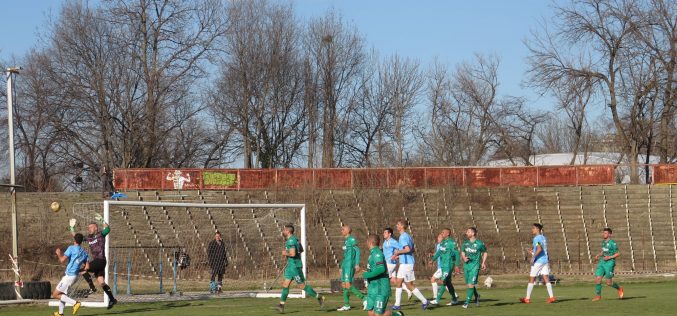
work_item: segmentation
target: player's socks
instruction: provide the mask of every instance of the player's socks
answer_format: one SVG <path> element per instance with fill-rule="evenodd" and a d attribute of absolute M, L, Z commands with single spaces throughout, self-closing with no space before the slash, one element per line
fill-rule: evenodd
<path fill-rule="evenodd" d="M 114 301 L 115 299 L 112 292 L 110 288 L 107 284 L 104 284 L 102 287 L 107 296 L 108 296 L 109 300 L 110 301 Z"/>
<path fill-rule="evenodd" d="M 324 310 L 325 304 L 325 297 L 323 296 L 318 295 L 317 299 L 319 304 L 320 304 L 320 309 Z"/>
<path fill-rule="evenodd" d="M 402 287 L 397 287 L 399 288 L 396 288 L 395 302 L 394 306 L 400 306 L 401 302 L 402 291 L 403 291 Z"/>
<path fill-rule="evenodd" d="M 457 301 L 458 297 L 456 295 L 455 289 L 453 285 L 449 279 L 445 282 L 445 284 L 452 298 L 452 301 Z"/>
<path fill-rule="evenodd" d="M 281 294 L 281 301 L 282 303 L 286 302 L 289 292 L 289 288 L 283 288 Z"/>
<path fill-rule="evenodd" d="M 409 290 L 405 283 L 402 283 L 401 289 L 402 289 L 407 292 L 408 298 L 411 298 L 412 294 L 413 294 L 411 290 Z"/>
<path fill-rule="evenodd" d="M 432 282 L 431 285 L 432 286 L 433 298 L 437 298 L 438 289 L 438 285 L 437 282 Z"/>
<path fill-rule="evenodd" d="M 621 287 L 616 283 L 615 282 L 610 285 L 610 286 L 617 290 Z"/>
<path fill-rule="evenodd" d="M 534 287 L 534 283 L 528 283 L 526 297 L 525 297 L 527 300 L 531 298 L 530 297 Z"/>
<path fill-rule="evenodd" d="M 473 296 L 474 292 L 474 288 L 468 288 L 467 291 L 465 303 L 465 305 L 469 304 Z"/>
<path fill-rule="evenodd" d="M 419 290 L 420 289 L 416 288 L 411 292 L 424 304 L 428 303 L 427 302 L 427 300 Z"/>
<path fill-rule="evenodd" d="M 96 292 L 97 291 L 90 274 L 86 272 L 82 275 L 84 279 L 85 279 L 89 286 L 91 291 L 94 292 Z"/>
<path fill-rule="evenodd" d="M 602 290 L 602 284 L 600 283 L 601 284 L 596 284 L 595 287 L 595 293 L 597 296 L 601 296 Z"/>
<path fill-rule="evenodd" d="M 314 298 L 317 298 L 318 296 L 318 295 L 311 286 L 306 284 L 304 288 L 304 292 L 305 290 L 307 294 L 308 292 L 308 295 Z"/>
<path fill-rule="evenodd" d="M 351 285 L 350 290 L 351 292 L 363 301 L 365 300 L 365 296 L 353 285 Z"/>
<path fill-rule="evenodd" d="M 349 289 L 344 288 L 343 290 L 343 294 L 344 306 L 350 306 L 349 300 L 350 296 L 350 294 Z"/>
<path fill-rule="evenodd" d="M 553 298 L 554 296 L 553 290 L 552 288 L 552 284 L 549 282 L 546 283 L 546 288 L 549 295 L 549 298 Z"/>
<path fill-rule="evenodd" d="M 475 302 L 476 306 L 479 306 L 480 295 L 479 294 L 476 287 L 473 287 L 473 290 L 475 298 Z"/>
<path fill-rule="evenodd" d="M 58 312 L 61 315 L 63 315 L 65 306 L 65 303 L 61 301 L 59 301 Z"/>
<path fill-rule="evenodd" d="M 76 303 L 77 302 L 73 299 L 69 297 L 65 294 L 62 294 L 60 298 L 60 301 L 66 304 L 70 304 L 72 305 Z"/>
<path fill-rule="evenodd" d="M 443 286 L 444 287 L 440 287 L 438 292 L 436 296 L 435 295 L 435 299 L 437 302 L 441 302 L 441 299 L 445 291 L 445 287 Z M 453 292 L 452 295 L 453 297 Z"/>

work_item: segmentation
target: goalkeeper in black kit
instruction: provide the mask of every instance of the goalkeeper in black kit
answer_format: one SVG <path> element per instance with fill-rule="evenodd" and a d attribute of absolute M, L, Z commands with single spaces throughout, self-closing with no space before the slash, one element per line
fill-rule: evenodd
<path fill-rule="evenodd" d="M 82 275 L 87 282 L 92 292 L 96 292 L 97 290 L 94 284 L 90 273 L 94 275 L 97 281 L 109 299 L 108 309 L 111 309 L 117 302 L 110 288 L 105 282 L 105 274 L 107 262 L 105 252 L 106 237 L 110 232 L 110 228 L 108 224 L 104 222 L 103 218 L 98 212 L 95 216 L 95 221 L 89 223 L 87 227 L 88 233 L 85 237 L 85 241 L 88 243 L 92 260 L 86 263 Z M 75 235 L 75 228 L 77 223 L 76 219 L 71 219 L 69 229 L 72 235 Z M 99 231 L 99 225 L 103 225 L 103 230 Z"/>

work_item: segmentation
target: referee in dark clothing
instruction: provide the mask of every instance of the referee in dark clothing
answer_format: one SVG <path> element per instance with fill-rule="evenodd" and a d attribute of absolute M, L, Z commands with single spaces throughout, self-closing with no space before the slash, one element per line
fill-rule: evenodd
<path fill-rule="evenodd" d="M 212 271 L 210 281 L 210 289 L 213 288 L 214 283 L 216 278 L 218 281 L 215 288 L 216 292 L 221 292 L 223 275 L 228 264 L 225 243 L 223 242 L 221 233 L 217 231 L 214 236 L 214 240 L 210 241 L 207 248 L 207 257 L 209 265 Z"/>

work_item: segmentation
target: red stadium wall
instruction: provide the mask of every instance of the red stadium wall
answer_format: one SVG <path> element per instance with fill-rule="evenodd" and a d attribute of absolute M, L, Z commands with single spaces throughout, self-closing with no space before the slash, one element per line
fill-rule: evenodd
<path fill-rule="evenodd" d="M 357 169 L 171 169 L 167 168 L 149 169 L 115 169 L 114 174 L 114 185 L 117 190 L 233 190 L 310 188 L 323 189 L 386 188 L 428 188 L 444 186 L 488 187 L 495 186 L 547 186 L 570 185 L 604 185 L 615 184 L 615 165 L 596 165 L 590 166 L 504 167 L 500 168 L 475 167 L 443 168 L 383 168 Z M 677 165 L 654 165 L 653 184 L 677 183 Z"/>

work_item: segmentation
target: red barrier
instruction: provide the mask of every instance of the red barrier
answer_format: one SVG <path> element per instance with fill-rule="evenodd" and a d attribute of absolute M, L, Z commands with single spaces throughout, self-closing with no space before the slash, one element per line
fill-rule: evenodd
<path fill-rule="evenodd" d="M 534 168 L 526 167 L 511 167 L 509 168 L 501 168 L 501 185 L 527 186 L 538 186 L 538 169 Z"/>
<path fill-rule="evenodd" d="M 353 186 L 356 188 L 387 188 L 389 183 L 388 178 L 388 169 L 352 169 L 353 179 Z"/>
<path fill-rule="evenodd" d="M 407 187 L 425 187 L 425 168 L 402 168 L 400 169 L 388 169 L 388 188 Z"/>
<path fill-rule="evenodd" d="M 239 189 L 264 189 L 273 187 L 275 183 L 275 177 L 276 169 L 239 169 L 239 177 L 240 181 L 239 185 Z"/>
<path fill-rule="evenodd" d="M 657 165 L 653 167 L 653 184 L 673 184 L 677 183 L 677 165 Z"/>
<path fill-rule="evenodd" d="M 501 185 L 501 168 L 465 168 L 465 185 L 474 187 L 497 186 Z"/>
<path fill-rule="evenodd" d="M 349 189 L 353 188 L 352 179 L 352 170 L 348 169 L 314 169 L 314 181 L 316 188 L 321 189 Z"/>
<path fill-rule="evenodd" d="M 615 182 L 614 175 L 614 166 L 579 166 L 576 168 L 577 176 L 577 184 L 581 185 L 585 185 L 606 184 Z"/>
<path fill-rule="evenodd" d="M 515 186 L 589 185 L 594 184 L 614 184 L 614 166 L 608 165 L 599 166 L 562 166 L 487 168 L 479 167 L 455 168 L 391 168 L 369 169 L 145 169 L 115 169 L 113 183 L 117 190 L 190 190 L 291 189 L 306 188 L 329 189 L 378 188 L 397 188 L 401 187 L 424 188 L 447 186 L 465 186 L 478 187 L 510 185 Z M 654 166 L 654 183 L 677 183 L 677 166 Z"/>
<path fill-rule="evenodd" d="M 425 186 L 428 187 L 453 186 L 464 186 L 464 168 L 425 168 Z"/>
<path fill-rule="evenodd" d="M 541 186 L 568 185 L 576 185 L 576 167 L 572 166 L 568 167 L 538 167 L 538 185 Z"/>
<path fill-rule="evenodd" d="M 275 181 L 275 185 L 280 188 L 291 188 L 293 189 L 305 187 L 314 187 L 313 169 L 279 169 L 276 176 Z"/>

